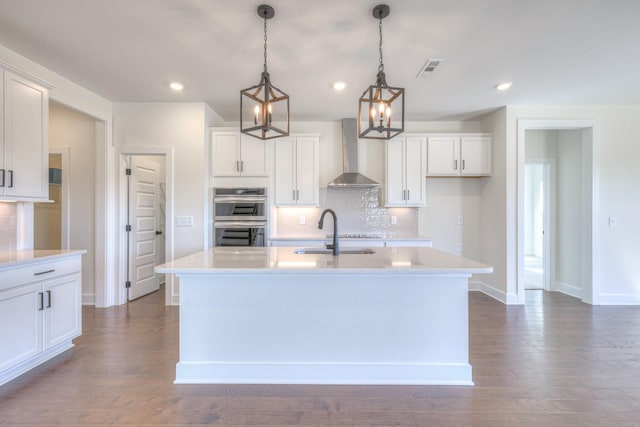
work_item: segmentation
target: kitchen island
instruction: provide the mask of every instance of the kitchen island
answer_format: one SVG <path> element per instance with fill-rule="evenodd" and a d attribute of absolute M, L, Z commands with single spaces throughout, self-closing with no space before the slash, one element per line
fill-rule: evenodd
<path fill-rule="evenodd" d="M 180 281 L 180 352 L 175 383 L 398 384 L 449 384 L 472 385 L 472 370 L 468 356 L 468 279 L 472 274 L 492 272 L 490 266 L 430 248 L 375 248 L 374 254 L 299 254 L 292 248 L 277 247 L 245 248 L 217 247 L 155 267 L 157 273 L 175 273 Z"/>

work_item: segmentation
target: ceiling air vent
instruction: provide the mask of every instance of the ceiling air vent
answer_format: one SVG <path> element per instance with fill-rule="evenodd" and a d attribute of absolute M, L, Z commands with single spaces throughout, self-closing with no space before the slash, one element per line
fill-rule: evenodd
<path fill-rule="evenodd" d="M 441 63 L 444 62 L 444 59 L 428 59 L 422 67 L 417 75 L 418 78 L 426 78 L 432 76 L 435 72 Z"/>

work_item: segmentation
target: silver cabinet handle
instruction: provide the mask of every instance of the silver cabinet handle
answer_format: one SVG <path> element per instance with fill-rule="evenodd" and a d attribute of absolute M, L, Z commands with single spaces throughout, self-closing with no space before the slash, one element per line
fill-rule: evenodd
<path fill-rule="evenodd" d="M 244 161 L 240 161 L 240 171 L 243 172 L 244 170 Z"/>
<path fill-rule="evenodd" d="M 5 169 L 0 169 L 0 176 L 1 180 L 0 187 L 4 187 L 5 185 Z"/>
<path fill-rule="evenodd" d="M 407 199 L 406 199 L 407 201 L 410 200 L 410 190 L 407 190 Z"/>
<path fill-rule="evenodd" d="M 292 190 L 292 198 L 295 202 L 296 198 L 296 190 Z"/>
<path fill-rule="evenodd" d="M 51 291 L 49 290 L 47 290 L 47 308 L 51 308 Z"/>
<path fill-rule="evenodd" d="M 457 170 L 458 168 L 458 160 L 456 160 L 458 159 L 454 160 L 454 170 Z"/>
<path fill-rule="evenodd" d="M 239 173 L 240 171 L 240 162 L 238 161 L 236 161 L 236 169 Z"/>
<path fill-rule="evenodd" d="M 37 276 L 50 273 L 55 272 L 55 269 L 53 269 L 49 270 L 40 272 L 34 273 L 35 276 Z"/>
<path fill-rule="evenodd" d="M 465 161 L 463 158 L 462 163 L 462 168 L 464 171 L 465 167 Z"/>
<path fill-rule="evenodd" d="M 13 187 L 14 181 L 13 177 L 14 175 L 13 170 L 9 170 L 9 183 L 8 187 L 10 188 Z"/>
<path fill-rule="evenodd" d="M 38 293 L 39 297 L 39 306 L 38 310 L 40 311 L 44 310 L 44 302 L 43 297 L 44 299 L 44 294 L 41 292 Z"/>
<path fill-rule="evenodd" d="M 296 200 L 300 201 L 299 200 L 299 190 L 296 190 Z"/>

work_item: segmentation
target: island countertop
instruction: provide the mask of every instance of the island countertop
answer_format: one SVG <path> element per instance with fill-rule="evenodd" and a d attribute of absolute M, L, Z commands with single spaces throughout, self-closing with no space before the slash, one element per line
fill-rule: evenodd
<path fill-rule="evenodd" d="M 12 250 L 10 251 L 0 251 L 0 269 L 11 268 L 31 263 L 44 262 L 67 257 L 86 253 L 86 250 Z"/>
<path fill-rule="evenodd" d="M 373 254 L 353 254 L 343 253 L 336 257 L 329 254 L 298 254 L 294 252 L 297 248 L 281 247 L 217 247 L 181 258 L 156 267 L 157 273 L 189 273 L 193 274 L 238 273 L 270 273 L 281 274 L 313 271 L 320 274 L 338 273 L 343 274 L 371 273 L 382 274 L 471 274 L 492 272 L 491 266 L 435 249 L 426 247 L 393 248 L 385 247 L 376 247 Z"/>

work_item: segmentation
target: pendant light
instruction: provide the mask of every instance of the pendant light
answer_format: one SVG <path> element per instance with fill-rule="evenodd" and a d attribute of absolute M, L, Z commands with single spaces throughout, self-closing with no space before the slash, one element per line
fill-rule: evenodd
<path fill-rule="evenodd" d="M 267 66 L 267 20 L 273 18 L 275 11 L 270 5 L 260 5 L 257 9 L 258 15 L 264 19 L 264 65 L 259 84 L 241 90 L 240 109 L 240 122 L 241 132 L 263 140 L 281 137 L 289 135 L 289 95 L 272 85 Z"/>
<path fill-rule="evenodd" d="M 382 20 L 389 15 L 390 9 L 388 5 L 382 4 L 375 7 L 372 12 L 373 17 L 379 20 L 379 63 L 376 83 L 365 90 L 359 100 L 358 125 L 358 133 L 360 138 L 381 139 L 389 139 L 404 132 L 404 88 L 391 87 L 387 84 L 384 69 L 382 49 Z"/>

